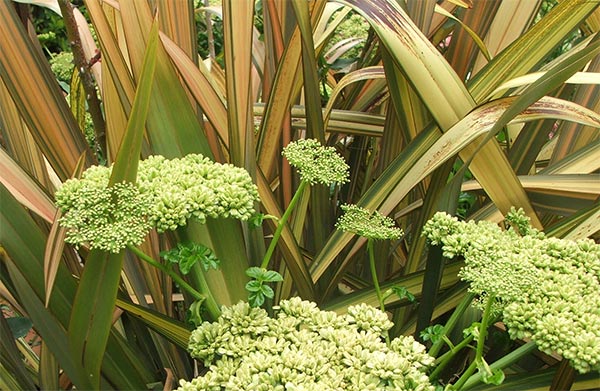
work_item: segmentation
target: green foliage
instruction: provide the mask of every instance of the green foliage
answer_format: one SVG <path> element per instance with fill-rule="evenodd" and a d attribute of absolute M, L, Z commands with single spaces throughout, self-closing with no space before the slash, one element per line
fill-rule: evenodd
<path fill-rule="evenodd" d="M 205 271 L 212 269 L 216 270 L 219 266 L 220 261 L 211 249 L 199 243 L 185 243 L 179 242 L 175 248 L 160 253 L 160 256 L 167 261 L 178 265 L 182 274 L 187 275 L 193 266 L 199 261 Z"/>
<path fill-rule="evenodd" d="M 0 53 L 5 93 L 0 93 L 2 122 L 24 125 L 2 127 L 2 188 L 13 206 L 1 210 L 2 226 L 2 283 L 48 342 L 47 347 L 76 388 L 92 388 L 84 371 L 92 361 L 98 384 L 125 390 L 166 383 L 161 368 L 170 368 L 175 378 L 192 379 L 194 364 L 188 355 L 168 343 L 181 344 L 180 320 L 209 329 L 204 320 L 220 322 L 219 311 L 250 295 L 251 305 L 268 304 L 280 325 L 278 303 L 296 294 L 316 301 L 339 315 L 317 311 L 319 338 L 333 333 L 329 320 L 346 317 L 355 303 L 385 301 L 393 313 L 394 328 L 380 315 L 375 339 L 412 341 L 396 334 L 450 318 L 446 324 L 425 329 L 438 362 L 428 375 L 446 385 L 453 374 L 462 379 L 456 388 L 470 388 L 476 382 L 502 382 L 499 368 L 524 360 L 530 374 L 555 362 L 529 358 L 537 348 L 517 349 L 488 366 L 482 354 L 495 344 L 486 335 L 489 324 L 504 319 L 513 338 L 532 338 L 545 351 L 559 353 L 580 370 L 595 366 L 598 325 L 586 306 L 598 305 L 592 291 L 596 268 L 562 253 L 597 253 L 582 249 L 593 244 L 564 245 L 538 233 L 543 231 L 574 238 L 593 237 L 598 229 L 596 173 L 598 115 L 581 107 L 595 107 L 593 85 L 529 83 L 545 63 L 553 65 L 542 81 L 565 79 L 585 67 L 574 53 L 598 54 L 598 43 L 592 40 L 585 49 L 573 46 L 596 32 L 598 24 L 585 21 L 598 7 L 594 2 L 543 0 L 541 13 L 535 6 L 522 18 L 510 19 L 495 2 L 478 2 L 473 9 L 456 8 L 454 15 L 467 23 L 486 43 L 505 36 L 507 49 L 490 48 L 492 59 L 483 60 L 472 38 L 457 24 L 417 2 L 386 0 L 341 0 L 354 10 L 330 38 L 319 34 L 333 19 L 330 1 L 254 2 L 259 39 L 253 41 L 249 59 L 235 45 L 255 32 L 241 24 L 226 25 L 211 12 L 216 60 L 209 70 L 181 54 L 198 50 L 204 60 L 210 55 L 203 0 L 179 3 L 157 20 L 178 29 L 160 42 L 152 88 L 139 80 L 156 2 L 116 0 L 102 4 L 89 0 L 81 9 L 97 34 L 103 69 L 99 95 L 106 126 L 106 161 L 127 153 L 128 178 L 133 181 L 138 158 L 143 158 L 135 185 L 106 186 L 111 168 L 84 171 L 82 179 L 65 183 L 56 195 L 68 241 L 77 245 L 62 248 L 61 235 L 47 234 L 54 212 L 55 173 L 63 182 L 75 172 L 80 155 L 83 169 L 99 163 L 89 149 L 94 131 L 80 114 L 89 109 L 80 98 L 75 120 L 25 27 L 31 21 L 59 79 L 69 82 L 68 45 L 61 19 L 34 5 L 0 1 Z M 459 219 L 493 219 L 514 205 L 524 208 L 536 232 L 522 215 L 507 216 L 509 234 L 495 237 L 485 225 L 476 225 L 477 233 L 455 232 L 455 222 L 440 221 L 428 226 L 453 260 L 432 259 L 440 263 L 439 284 L 429 279 L 422 285 L 426 249 L 421 227 L 438 209 L 453 210 L 457 202 Z M 336 230 L 332 222 L 349 208 L 351 204 L 396 220 L 381 237 L 397 240 L 392 247 L 367 239 L 368 268 L 358 235 L 377 236 L 377 230 Z M 347 353 L 361 377 L 367 370 L 395 377 L 406 363 L 393 360 L 383 364 L 374 351 Z M 141 99 L 153 107 L 137 128 L 145 131 L 141 151 L 119 146 L 135 105 Z M 114 307 L 99 276 L 108 269 L 112 288 L 120 287 L 121 305 L 130 297 L 153 308 L 125 315 L 113 326 Z M 305 26 L 325 48 L 309 55 L 319 60 L 318 76 L 301 65 L 308 50 L 296 36 L 300 12 L 312 13 Z M 481 148 L 471 137 L 516 111 L 526 125 L 512 126 Z M 243 349 L 247 340 L 241 333 L 235 341 L 223 341 L 206 378 L 233 369 L 228 349 Z M 81 313 L 112 333 L 106 348 L 87 327 L 68 326 Z M 319 141 L 302 141 L 308 129 L 322 129 L 314 114 L 328 98 L 315 100 L 318 89 L 331 97 Z M 329 64 L 329 48 L 341 39 L 359 36 L 368 39 Z M 21 358 L 39 389 L 56 389 L 59 383 L 44 379 L 47 367 Z M 129 246 L 124 270 L 109 257 L 90 256 L 79 244 L 115 252 Z M 145 239 L 151 249 L 171 248 L 162 264 L 133 247 Z M 542 100 L 517 111 L 511 104 L 533 90 Z M 354 311 L 354 325 L 368 324 L 377 310 Z M 200 153 L 222 163 L 234 160 L 248 172 L 230 170 L 192 153 Z M 522 243 L 518 249 L 532 259 L 518 264 L 506 242 Z M 148 278 L 139 262 L 147 262 L 165 273 L 165 278 Z M 460 369 L 456 364 L 474 339 L 478 350 Z M 243 272 L 261 258 L 281 275 L 264 268 L 247 275 Z M 267 365 L 281 358 L 275 347 L 257 361 Z M 176 285 L 184 293 L 182 303 L 164 295 Z M 503 268 L 508 263 L 523 280 L 515 282 Z M 281 158 L 282 146 L 292 141 L 283 154 L 297 170 L 290 170 Z M 195 31 L 196 46 L 178 32 Z M 587 294 L 591 298 L 575 309 L 574 298 Z M 582 79 L 599 70 L 593 59 Z M 68 341 L 77 340 L 79 353 L 68 352 Z M 236 71 L 223 70 L 224 61 L 235 61 Z M 515 80 L 523 85 L 498 90 L 504 83 Z M 467 264 L 460 275 L 470 283 L 456 283 L 463 260 Z M 56 293 L 51 295 L 47 283 L 56 277 Z M 376 213 L 355 216 L 367 224 Z M 477 310 L 464 312 L 475 295 Z M 505 373 L 522 372 L 522 365 L 513 365 Z M 456 331 L 471 325 L 462 341 Z M 275 224 L 260 225 L 263 218 L 273 218 Z M 200 247 L 183 243 L 208 243 L 211 249 Z M 540 309 L 539 302 L 548 299 L 548 309 Z M 362 389 L 378 387 L 377 378 Z M 87 180 L 97 170 L 98 183 Z M 158 330 L 166 341 L 147 331 Z M 417 295 L 421 305 L 408 304 Z M 540 242 L 555 244 L 545 251 Z M 327 185 L 306 191 L 314 183 Z M 296 328 L 301 336 L 307 322 Z M 83 303 L 73 312 L 71 303 Z"/>
<path fill-rule="evenodd" d="M 438 324 L 429 326 L 420 332 L 420 338 L 424 341 L 430 341 L 433 343 L 437 343 L 444 335 L 444 326 Z"/>
<path fill-rule="evenodd" d="M 359 58 L 364 46 L 364 42 L 367 38 L 370 26 L 369 25 L 362 16 L 352 11 L 339 26 L 334 35 L 329 41 L 325 49 L 326 52 L 339 42 L 349 38 L 362 38 L 363 41 L 345 52 L 333 63 L 330 66 L 335 69 L 339 69 L 343 68 L 350 63 L 355 61 Z"/>
<path fill-rule="evenodd" d="M 412 303 L 414 303 L 416 300 L 415 296 L 410 292 L 408 291 L 406 287 L 400 286 L 393 286 L 390 290 L 390 294 L 395 294 L 400 300 L 405 299 Z"/>
<path fill-rule="evenodd" d="M 249 292 L 248 301 L 252 307 L 261 307 L 267 298 L 272 299 L 274 296 L 274 290 L 267 284 L 283 281 L 283 277 L 278 272 L 257 267 L 252 267 L 246 270 L 246 275 L 252 279 L 245 286 L 247 291 Z"/>
<path fill-rule="evenodd" d="M 74 68 L 73 58 L 73 54 L 68 51 L 64 51 L 56 54 L 51 57 L 49 61 L 52 70 L 62 87 L 64 85 L 68 86 L 70 84 Z"/>
<path fill-rule="evenodd" d="M 26 336 L 31 330 L 33 325 L 32 321 L 28 318 L 19 316 L 13 316 L 15 317 L 10 317 L 6 319 L 8 325 L 15 339 L 21 338 Z"/>
<path fill-rule="evenodd" d="M 62 17 L 51 11 L 42 7 L 32 7 L 31 11 L 33 15 L 32 21 L 40 43 L 50 57 L 52 57 L 51 53 L 60 53 L 70 51 L 70 49 L 66 35 L 64 22 Z"/>
<path fill-rule="evenodd" d="M 484 360 L 478 365 L 478 369 L 482 376 L 482 381 L 486 384 L 499 385 L 503 383 L 505 379 L 505 374 L 501 369 L 497 369 L 492 371 L 489 366 Z"/>
<path fill-rule="evenodd" d="M 424 372 L 433 360 L 425 351 L 425 347 L 410 337 L 401 336 L 386 344 L 381 337 L 392 325 L 385 314 L 368 305 L 350 306 L 346 315 L 338 315 L 333 312 L 319 310 L 314 303 L 296 298 L 281 301 L 274 317 L 270 318 L 265 310 L 252 307 L 243 302 L 223 309 L 221 317 L 214 323 L 206 322 L 191 333 L 189 348 L 192 356 L 201 361 L 209 369 L 206 374 L 189 382 L 181 381 L 179 390 L 273 389 L 313 390 L 317 389 L 332 390 L 337 389 L 362 391 L 370 389 L 385 390 L 433 390 Z"/>

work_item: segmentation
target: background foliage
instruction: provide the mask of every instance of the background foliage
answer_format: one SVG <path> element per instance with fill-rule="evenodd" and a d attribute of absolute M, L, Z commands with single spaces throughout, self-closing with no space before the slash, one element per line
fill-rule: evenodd
<path fill-rule="evenodd" d="M 461 261 L 444 261 L 438 251 L 428 251 L 420 229 L 436 211 L 443 210 L 470 219 L 500 222 L 511 206 L 522 207 L 537 227 L 558 238 L 596 238 L 600 225 L 599 78 L 598 3 L 583 0 L 498 2 L 351 0 L 337 2 L 269 0 L 254 1 L 224 0 L 222 6 L 194 2 L 110 1 L 85 0 L 75 12 L 85 63 L 83 73 L 56 65 L 72 40 L 63 31 L 63 18 L 23 2 L 0 1 L 0 85 L 1 296 L 15 314 L 30 320 L 42 343 L 34 349 L 22 338 L 7 340 L 2 359 L 3 388 L 76 388 L 137 389 L 172 387 L 174 379 L 193 377 L 195 364 L 185 351 L 192 318 L 212 319 L 208 312 L 188 313 L 192 300 L 166 276 L 127 251 L 114 257 L 64 245 L 52 194 L 61 183 L 94 163 L 121 165 L 123 177 L 136 178 L 123 153 L 139 142 L 140 158 L 159 153 L 169 158 L 198 153 L 245 168 L 258 184 L 263 212 L 280 218 L 298 185 L 298 178 L 280 154 L 289 141 L 309 136 L 336 148 L 351 166 L 350 182 L 340 187 L 311 186 L 282 233 L 274 266 L 285 278 L 275 286 L 275 301 L 297 295 L 317 302 L 322 308 L 343 312 L 350 305 L 362 302 L 377 305 L 363 239 L 334 230 L 341 203 L 355 203 L 393 218 L 406 234 L 398 241 L 376 243 L 377 273 L 383 289 L 402 287 L 416 298 L 416 305 L 403 296 L 390 297 L 385 306 L 393 313 L 394 334 L 412 334 L 445 320 L 466 294 L 457 276 Z M 155 258 L 184 240 L 209 247 L 220 261 L 219 269 L 206 271 L 198 263 L 183 278 L 221 306 L 247 299 L 245 269 L 259 265 L 276 224 L 270 219 L 257 229 L 233 220 L 210 220 L 205 226 L 192 222 L 172 235 L 151 234 L 141 248 Z M 575 390 L 585 388 L 593 381 L 557 364 L 561 356 L 547 356 L 533 350 L 527 359 L 510 366 L 505 388 L 531 389 L 573 381 Z M 490 363 L 516 347 L 499 324 L 492 330 L 487 359 Z M 81 82 L 83 74 L 91 74 L 100 105 L 94 105 Z M 205 11 L 211 14 L 215 56 L 211 57 Z M 469 309 L 460 321 L 466 327 L 481 314 Z M 445 382 L 461 371 L 461 361 L 440 378 Z M 61 68 L 60 77 L 51 72 L 51 63 Z M 57 1 L 42 1 L 58 11 Z M 81 310 L 88 306 L 104 316 Z M 349 45 L 335 47 L 344 37 Z M 3 316 L 2 331 L 9 333 Z"/>

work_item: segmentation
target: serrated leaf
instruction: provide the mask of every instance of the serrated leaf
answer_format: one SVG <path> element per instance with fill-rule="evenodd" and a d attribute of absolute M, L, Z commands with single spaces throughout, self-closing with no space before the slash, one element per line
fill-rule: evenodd
<path fill-rule="evenodd" d="M 178 264 L 180 272 L 184 275 L 187 275 L 195 264 L 200 260 L 200 258 L 193 255 L 191 255 L 186 257 L 182 257 L 178 260 Z"/>
<path fill-rule="evenodd" d="M 266 282 L 274 282 L 283 281 L 283 277 L 277 272 L 272 270 L 268 270 L 262 275 L 262 280 Z"/>
<path fill-rule="evenodd" d="M 262 276 L 265 271 L 266 270 L 259 267 L 251 267 L 246 270 L 246 275 L 257 280 Z"/>
<path fill-rule="evenodd" d="M 251 292 L 248 297 L 248 301 L 251 306 L 254 307 L 259 307 L 264 303 L 265 299 L 265 297 L 261 291 L 257 291 L 259 292 Z"/>
<path fill-rule="evenodd" d="M 396 286 L 391 288 L 393 291 L 398 297 L 398 298 L 402 299 L 406 298 L 408 301 L 413 302 L 415 301 L 415 296 L 404 287 L 402 286 Z"/>
<path fill-rule="evenodd" d="M 274 292 L 272 288 L 270 286 L 262 284 L 261 292 L 265 297 L 269 298 L 273 298 L 274 296 Z"/>
<path fill-rule="evenodd" d="M 426 328 L 420 332 L 420 337 L 423 341 L 427 341 L 429 340 L 433 343 L 435 343 L 440 340 L 444 333 L 444 326 L 443 326 L 439 324 L 435 324 L 437 325 L 433 325 Z"/>
<path fill-rule="evenodd" d="M 257 292 L 261 291 L 262 287 L 262 283 L 256 280 L 252 280 L 248 282 L 245 287 L 249 292 Z"/>

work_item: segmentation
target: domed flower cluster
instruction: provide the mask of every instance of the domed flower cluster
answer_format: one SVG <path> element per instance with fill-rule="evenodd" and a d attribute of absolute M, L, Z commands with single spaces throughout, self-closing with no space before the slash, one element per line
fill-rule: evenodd
<path fill-rule="evenodd" d="M 371 212 L 354 204 L 347 204 L 340 206 L 344 213 L 338 220 L 336 224 L 337 229 L 344 231 L 353 233 L 371 239 L 385 240 L 388 239 L 392 240 L 400 238 L 403 233 L 401 229 L 396 227 L 394 221 L 390 218 L 381 214 L 377 211 Z"/>
<path fill-rule="evenodd" d="M 182 158 L 168 160 L 161 156 L 152 156 L 140 162 L 136 184 L 120 183 L 108 188 L 112 167 L 93 166 L 86 170 L 80 179 L 70 179 L 61 186 L 55 195 L 57 205 L 63 213 L 60 224 L 67 229 L 65 241 L 78 245 L 86 243 L 92 247 L 115 253 L 130 245 L 139 245 L 152 227 L 162 232 L 184 226 L 189 218 L 194 218 L 203 223 L 207 217 L 247 220 L 255 213 L 254 204 L 259 198 L 257 189 L 246 170 L 231 165 L 215 163 L 200 154 L 191 154 Z"/>
<path fill-rule="evenodd" d="M 306 181 L 313 185 L 317 183 L 328 185 L 335 183 L 343 183 L 348 182 L 348 175 L 349 167 L 341 156 L 336 152 L 335 148 L 323 146 L 315 139 L 300 139 L 289 144 L 283 149 L 282 154 L 288 161 L 293 166 L 297 169 L 302 180 Z"/>
<path fill-rule="evenodd" d="M 246 303 L 240 303 L 230 307 L 224 307 L 221 316 L 216 322 L 203 324 L 191 334 L 189 346 L 192 356 L 202 361 L 208 369 L 206 374 L 188 382 L 181 379 L 179 391 L 199 390 L 302 390 L 311 391 L 346 390 L 350 391 L 379 390 L 434 390 L 423 370 L 434 361 L 425 351 L 425 347 L 410 337 L 400 337 L 393 340 L 388 347 L 381 337 L 392 325 L 384 313 L 370 306 L 362 305 L 350 307 L 346 316 L 319 310 L 314 303 L 294 298 L 282 301 L 276 309 L 276 318 L 270 318 L 264 309 L 251 307 Z"/>
<path fill-rule="evenodd" d="M 441 244 L 446 257 L 462 256 L 466 263 L 460 273 L 461 277 L 470 283 L 470 290 L 480 295 L 480 300 L 484 301 L 491 297 L 495 297 L 494 308 L 500 312 L 512 338 L 529 338 L 536 342 L 539 349 L 547 353 L 555 352 L 570 360 L 572 366 L 581 373 L 600 370 L 600 246 L 589 240 L 571 241 L 548 237 L 529 225 L 522 211 L 513 211 L 506 217 L 512 228 L 503 231 L 496 225 L 489 222 L 462 222 L 444 213 L 438 213 L 424 226 L 424 233 L 432 244 Z"/>

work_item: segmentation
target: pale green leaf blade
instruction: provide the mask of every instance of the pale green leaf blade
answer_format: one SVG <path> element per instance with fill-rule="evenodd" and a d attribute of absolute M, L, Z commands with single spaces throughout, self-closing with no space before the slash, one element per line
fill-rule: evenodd
<path fill-rule="evenodd" d="M 528 73 L 554 49 L 557 45 L 597 7 L 598 3 L 585 0 L 567 0 L 561 2 L 548 14 L 509 46 L 494 57 L 492 61 L 475 74 L 473 79 L 469 81 L 469 90 L 476 101 L 480 102 L 505 81 Z"/>
<path fill-rule="evenodd" d="M 191 93 L 202 109 L 205 115 L 217 132 L 224 145 L 229 145 L 228 125 L 228 121 L 225 96 L 225 92 L 220 90 L 217 83 L 210 76 L 210 72 L 201 61 L 197 67 L 193 62 L 178 46 L 167 37 L 161 33 L 161 39 L 167 53 L 170 57 L 179 73 L 189 89 Z"/>
<path fill-rule="evenodd" d="M 324 126 L 326 129 L 329 123 L 334 105 L 338 97 L 346 87 L 353 83 L 366 80 L 377 79 L 385 79 L 385 73 L 383 67 L 379 66 L 374 66 L 372 67 L 368 67 L 362 68 L 344 75 L 332 91 L 331 91 L 329 99 L 323 111 L 324 122 Z"/>
<path fill-rule="evenodd" d="M 53 222 L 56 208 L 50 198 L 30 177 L 5 151 L 4 149 L 0 149 L 0 181 L 19 202 L 48 222 Z"/>
<path fill-rule="evenodd" d="M 394 3 L 376 0 L 362 1 L 342 1 L 350 5 L 367 19 L 388 50 L 394 61 L 402 70 L 429 110 L 442 131 L 446 131 L 470 112 L 475 106 L 475 102 L 460 79 L 437 50 L 418 29 L 402 9 Z M 512 206 L 517 205 L 523 208 L 525 212 L 532 220 L 532 224 L 537 227 L 541 225 L 524 191 L 521 187 L 503 152 L 495 142 L 487 142 L 473 159 L 470 169 L 484 187 L 487 194 L 502 212 L 508 212 Z M 461 151 L 460 156 L 466 161 L 474 154 L 476 146 L 470 146 Z M 491 171 L 498 175 L 490 175 Z"/>
<path fill-rule="evenodd" d="M 254 6 L 254 2 L 238 2 L 231 0 L 225 0 L 223 4 L 224 32 L 224 47 L 227 97 L 229 141 L 229 148 L 230 162 L 237 166 L 250 168 L 255 165 L 254 150 L 254 131 L 252 113 L 252 80 L 251 76 L 252 64 L 252 47 Z"/>
<path fill-rule="evenodd" d="M 92 250 L 86 261 L 74 302 L 68 332 L 71 350 L 76 360 L 80 362 L 93 385 L 100 387 L 100 372 L 103 357 L 112 323 L 112 319 L 124 255 L 124 250 L 117 254 L 111 254 L 98 250 Z M 140 155 L 145 122 L 149 107 L 154 75 L 158 37 L 158 25 L 155 21 L 151 30 L 141 75 L 128 124 L 109 182 L 111 186 L 122 181 L 135 182 Z"/>
<path fill-rule="evenodd" d="M 188 347 L 189 338 L 191 333 L 190 330 L 181 323 L 165 315 L 147 308 L 124 301 L 120 299 L 117 299 L 116 306 L 126 311 L 142 321 L 154 330 L 178 345 L 180 347 L 184 349 Z"/>

